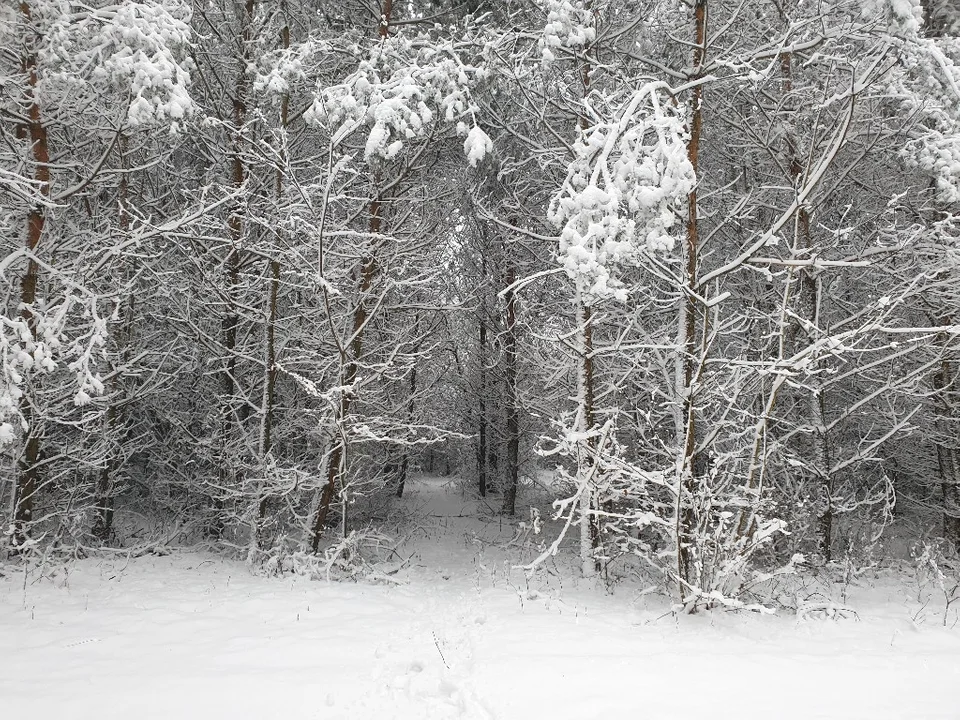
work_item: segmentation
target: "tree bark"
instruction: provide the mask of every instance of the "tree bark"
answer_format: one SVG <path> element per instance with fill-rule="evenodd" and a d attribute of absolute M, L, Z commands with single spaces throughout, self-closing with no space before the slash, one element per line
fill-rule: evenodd
<path fill-rule="evenodd" d="M 681 475 L 678 487 L 677 514 L 677 570 L 680 581 L 679 591 L 681 602 L 685 602 L 687 585 L 693 580 L 693 557 L 691 551 L 692 536 L 695 520 L 692 503 L 696 487 L 696 476 L 700 464 L 697 457 L 697 426 L 694 390 L 697 348 L 696 342 L 698 309 L 696 304 L 700 249 L 698 207 L 698 190 L 695 186 L 688 196 L 685 248 L 686 252 L 686 285 L 681 313 L 681 327 L 682 376 L 679 390 L 683 431 Z M 688 142 L 688 159 L 698 175 L 703 122 L 702 106 L 703 100 L 703 86 L 698 84 L 692 91 L 691 104 L 690 138 Z M 693 79 L 701 77 L 706 50 L 707 0 L 696 0 L 693 7 L 694 28 Z"/>
<path fill-rule="evenodd" d="M 326 463 L 326 478 L 312 524 L 311 535 L 311 548 L 314 553 L 318 551 L 324 525 L 341 480 L 346 449 L 342 425 L 350 412 L 353 392 L 342 392 L 334 424 L 336 435 L 332 440 L 333 444 Z M 362 356 L 364 331 L 368 318 L 365 298 L 380 270 L 374 254 L 375 250 L 371 249 L 362 257 L 358 290 L 358 299 L 353 314 L 351 341 L 345 350 L 348 356 L 342 359 L 343 365 L 341 381 L 342 387 L 351 387 L 356 380 L 359 360 Z M 381 200 L 375 189 L 375 197 L 369 205 L 369 231 L 372 237 L 378 235 L 382 229 Z"/>
<path fill-rule="evenodd" d="M 580 551 L 581 571 L 584 577 L 592 577 L 599 569 L 599 561 L 596 557 L 596 550 L 599 544 L 599 537 L 595 512 L 597 507 L 594 488 L 595 484 L 592 464 L 597 462 L 598 445 L 596 437 L 592 433 L 595 428 L 593 342 L 592 315 L 591 307 L 578 297 L 578 325 L 580 329 L 580 366 L 578 376 L 578 390 L 580 406 L 580 433 L 589 433 L 586 444 L 589 457 L 578 469 L 586 486 L 582 489 L 580 499 Z"/>
<path fill-rule="evenodd" d="M 504 357 L 506 381 L 506 423 L 507 479 L 502 508 L 502 514 L 515 515 L 519 473 L 519 414 L 517 384 L 518 371 L 517 336 L 516 322 L 517 318 L 517 305 L 516 291 L 511 287 L 516 281 L 516 268 L 509 258 L 506 279 L 508 289 L 505 295 L 506 306 L 505 311 L 505 352 Z"/>
<path fill-rule="evenodd" d="M 351 404 L 351 395 L 345 392 L 340 396 L 340 403 L 334 423 L 337 433 L 326 463 L 326 478 L 311 526 L 310 547 L 315 554 L 318 550 L 321 537 L 331 505 L 337 493 L 337 487 L 341 480 L 346 451 L 344 435 L 341 431 L 343 422 L 349 413 Z M 362 354 L 364 330 L 368 319 L 365 297 L 380 270 L 374 254 L 375 249 L 371 249 L 361 260 L 361 265 L 357 304 L 353 312 L 352 337 L 348 352 L 349 358 L 341 358 L 343 368 L 341 386 L 350 387 L 356 379 L 358 362 Z M 369 207 L 369 231 L 372 237 L 380 234 L 382 223 L 379 178 L 374 177 L 374 195 Z M 382 38 L 388 37 L 392 14 L 393 0 L 384 0 L 377 34 Z"/>
<path fill-rule="evenodd" d="M 477 455 L 478 475 L 478 489 L 480 497 L 486 497 L 487 493 L 488 442 L 487 435 L 487 410 L 486 406 L 487 384 L 487 331 L 486 302 L 482 296 L 479 310 L 478 349 L 478 363 L 479 367 L 478 392 L 478 451 Z M 486 278 L 486 259 L 484 254 L 481 260 L 483 278 Z"/>
<path fill-rule="evenodd" d="M 98 476 L 95 492 L 95 516 L 91 534 L 102 542 L 108 542 L 113 532 L 115 474 L 120 466 L 120 446 L 117 438 L 119 415 L 118 399 L 113 398 L 105 411 L 103 427 L 104 440 L 108 443 L 107 456 Z M 129 191 L 126 157 L 126 137 L 122 135 L 119 139 L 120 168 L 125 171 L 120 175 L 119 188 L 119 230 L 125 237 L 130 225 L 130 216 L 127 210 Z M 129 357 L 129 341 L 132 329 L 133 296 L 129 300 L 130 306 L 125 311 L 121 304 L 118 314 L 119 325 L 124 329 L 118 331 L 115 344 L 120 356 L 120 361 L 123 365 Z M 121 378 L 118 373 L 110 382 L 111 390 L 110 395 L 114 396 L 122 390 Z"/>
<path fill-rule="evenodd" d="M 41 438 L 40 417 L 35 413 L 28 392 L 24 392 L 19 402 L 19 410 L 26 427 L 24 448 L 18 462 L 18 471 L 14 494 L 14 539 L 19 545 L 26 541 L 34 515 L 37 494 L 40 483 L 39 461 L 41 454 Z M 47 132 L 36 95 L 38 80 L 37 58 L 32 49 L 33 43 L 31 38 L 25 44 L 28 49 L 21 62 L 21 68 L 27 79 L 25 94 L 28 122 L 18 130 L 31 144 L 34 166 L 34 177 L 39 193 L 46 199 L 50 195 L 50 158 Z M 36 299 L 39 269 L 35 256 L 43 235 L 46 219 L 45 208 L 41 205 L 34 205 L 27 214 L 25 247 L 29 252 L 27 267 L 21 279 L 21 317 L 26 323 L 32 337 L 36 338 L 37 323 L 31 308 Z M 27 2 L 20 2 L 20 11 L 28 29 L 32 24 L 31 8 Z"/>
<path fill-rule="evenodd" d="M 247 404 L 239 398 L 237 377 L 238 361 L 237 343 L 239 326 L 239 314 L 237 297 L 240 287 L 240 274 L 243 261 L 244 211 L 242 204 L 238 202 L 232 209 L 227 224 L 231 244 L 224 264 L 225 306 L 221 324 L 225 361 L 220 373 L 221 397 L 218 484 L 220 489 L 236 487 L 241 481 L 237 460 L 233 455 L 233 445 L 249 412 Z M 239 191 L 246 181 L 247 173 L 243 158 L 244 128 L 247 118 L 248 87 L 247 72 L 251 59 L 252 26 L 256 2 L 252 0 L 245 0 L 241 10 L 239 37 L 241 46 L 237 62 L 237 77 L 234 87 L 232 145 L 230 162 L 232 186 Z M 222 531 L 223 519 L 217 517 L 213 530 L 214 537 L 219 537 Z M 222 510 L 222 498 L 216 497 L 213 504 L 217 511 Z"/>
<path fill-rule="evenodd" d="M 261 411 L 261 428 L 259 448 L 260 461 L 265 482 L 271 465 L 270 458 L 272 451 L 275 414 L 275 404 L 277 373 L 276 342 L 276 329 L 278 317 L 278 297 L 281 269 L 279 255 L 283 237 L 282 224 L 277 228 L 277 255 L 268 261 L 269 277 L 268 284 L 266 321 L 264 331 L 264 387 Z M 280 111 L 279 162 L 275 179 L 275 192 L 278 208 L 282 206 L 284 187 L 284 163 L 286 159 L 285 145 L 289 118 L 289 93 L 284 93 L 281 98 Z M 260 536 L 266 518 L 269 496 L 265 489 L 261 487 L 257 510 L 256 532 L 258 545 L 262 540 Z M 281 10 L 284 14 L 284 24 L 281 30 L 281 48 L 287 50 L 290 46 L 290 32 L 286 2 L 281 2 Z"/>
<path fill-rule="evenodd" d="M 410 451 L 410 446 L 404 446 L 399 470 L 396 494 L 398 498 L 402 497 L 405 487 L 409 465 Z M 412 425 L 414 419 L 416 391 L 417 385 L 417 368 L 415 364 L 411 369 L 410 374 L 410 381 L 407 411 L 408 425 Z"/>
<path fill-rule="evenodd" d="M 825 408 L 822 385 L 816 372 L 809 378 L 805 401 L 808 421 L 811 431 L 811 464 L 819 486 L 821 513 L 817 520 L 818 547 L 824 559 L 828 561 L 832 558 L 832 533 L 834 521 L 833 501 L 834 479 L 830 472 L 830 454 L 826 429 Z M 789 350 L 792 355 L 800 350 L 801 338 L 806 335 L 810 344 L 816 341 L 819 316 L 819 282 L 813 267 L 802 267 L 798 272 L 797 308 L 805 323 L 792 322 L 788 341 Z M 795 259 L 804 259 L 813 249 L 810 209 L 803 203 L 797 208 L 792 255 Z M 788 132 L 785 136 L 787 145 L 789 176 L 795 192 L 799 193 L 804 181 L 805 172 L 797 140 Z M 781 80 L 784 97 L 788 98 L 793 91 L 792 54 L 783 52 L 780 56 Z M 814 370 L 818 369 L 820 362 L 814 362 Z"/>
<path fill-rule="evenodd" d="M 946 444 L 941 438 L 949 438 L 955 434 L 956 416 L 951 397 L 955 391 L 956 374 L 950 361 L 945 360 L 941 364 L 940 370 L 934 377 L 934 387 L 938 392 L 936 398 L 940 439 L 935 442 L 941 483 L 943 527 L 944 537 L 960 550 L 960 468 L 956 449 Z M 941 323 L 949 323 L 952 321 L 948 318 Z"/>

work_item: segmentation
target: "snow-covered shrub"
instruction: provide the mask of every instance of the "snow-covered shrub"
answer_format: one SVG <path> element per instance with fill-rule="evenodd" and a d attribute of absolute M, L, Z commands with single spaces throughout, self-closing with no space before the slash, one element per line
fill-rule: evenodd
<path fill-rule="evenodd" d="M 248 556 L 248 560 L 263 573 L 272 575 L 293 574 L 316 580 L 335 581 L 359 581 L 396 583 L 389 568 L 382 568 L 385 557 L 396 543 L 393 539 L 371 528 L 353 531 L 324 548 L 321 554 L 307 553 L 282 537 L 267 551 Z"/>
<path fill-rule="evenodd" d="M 933 179 L 939 201 L 947 203 L 960 203 L 960 38 L 947 36 L 938 38 L 924 36 L 923 13 L 920 0 L 874 0 L 865 6 L 863 13 L 882 18 L 885 24 L 886 41 L 897 52 L 899 62 L 888 77 L 886 91 L 904 117 L 911 118 L 910 137 L 901 154 L 906 164 L 919 170 Z"/>
<path fill-rule="evenodd" d="M 948 553 L 944 541 L 924 542 L 915 547 L 913 553 L 915 562 L 917 577 L 922 589 L 924 585 L 933 585 L 942 597 L 944 607 L 942 620 L 945 627 L 950 622 L 952 605 L 960 600 L 960 564 L 955 557 L 956 553 Z"/>

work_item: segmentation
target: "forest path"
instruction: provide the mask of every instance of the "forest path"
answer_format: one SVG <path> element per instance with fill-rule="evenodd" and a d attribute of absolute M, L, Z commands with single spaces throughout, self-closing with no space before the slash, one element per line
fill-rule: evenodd
<path fill-rule="evenodd" d="M 943 628 L 935 596 L 921 597 L 901 579 L 882 577 L 852 585 L 849 600 L 861 619 L 816 620 L 717 613 L 678 618 L 669 614 L 667 601 L 621 585 L 613 596 L 550 573 L 529 582 L 510 565 L 525 552 L 510 526 L 452 482 L 431 478 L 414 480 L 400 506 L 413 517 L 410 535 L 399 551 L 408 562 L 396 575 L 402 586 L 314 582 L 299 577 L 255 577 L 244 564 L 203 553 L 78 561 L 47 580 L 12 572 L 0 580 L 0 718 L 231 720 L 428 720 L 450 718 L 513 720 L 620 718 L 667 720 L 683 717 L 746 720 L 834 718 L 960 720 L 960 628 Z"/>

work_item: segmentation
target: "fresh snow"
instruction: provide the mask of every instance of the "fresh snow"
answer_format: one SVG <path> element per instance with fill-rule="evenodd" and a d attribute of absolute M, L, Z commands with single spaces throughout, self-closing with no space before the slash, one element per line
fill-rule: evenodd
<path fill-rule="evenodd" d="M 8 566 L 0 583 L 0 718 L 82 719 L 374 719 L 475 718 L 480 719 L 699 718 L 772 719 L 811 718 L 957 720 L 960 716 L 960 624 L 953 609 L 945 628 L 937 587 L 882 573 L 853 582 L 845 602 L 859 617 L 800 619 L 783 611 L 774 617 L 718 612 L 679 617 L 669 612 L 669 602 L 625 580 L 610 593 L 578 585 L 549 566 L 530 582 L 511 566 L 532 549 L 511 523 L 479 507 L 455 482 L 426 478 L 410 482 L 401 507 L 409 516 L 400 555 L 410 560 L 392 577 L 403 584 L 327 583 L 296 577 L 259 577 L 241 563 L 198 552 L 81 560 L 43 578 Z"/>

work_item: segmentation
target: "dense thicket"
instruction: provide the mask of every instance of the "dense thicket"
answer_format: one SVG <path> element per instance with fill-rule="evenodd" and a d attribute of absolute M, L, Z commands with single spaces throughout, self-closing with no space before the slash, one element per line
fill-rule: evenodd
<path fill-rule="evenodd" d="M 762 573 L 880 551 L 893 523 L 910 542 L 960 543 L 958 207 L 960 195 L 960 12 L 937 0 L 848 0 L 811 4 L 658 0 L 353 1 L 155 0 L 136 2 L 25 0 L 0 8 L 0 217 L 4 292 L 0 395 L 4 551 L 127 544 L 143 534 L 241 549 L 252 560 L 320 551 L 370 520 L 415 470 L 459 474 L 508 514 L 524 514 L 524 479 L 550 480 L 563 533 L 579 533 L 581 572 L 589 576 L 629 561 L 653 572 L 689 604 L 731 602 Z"/>

